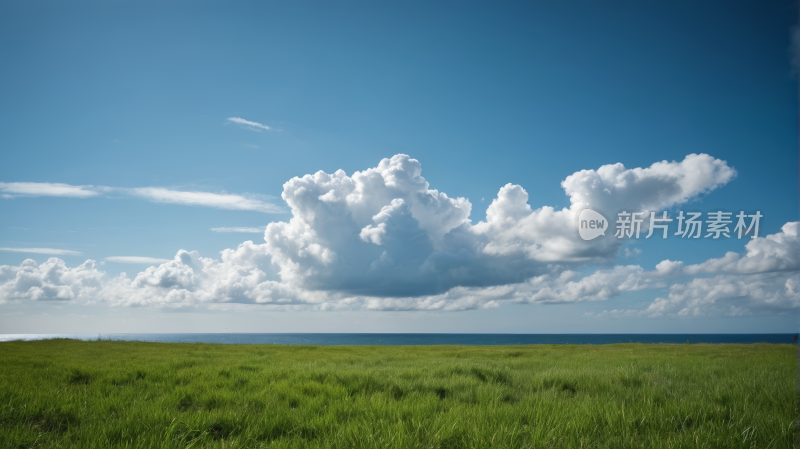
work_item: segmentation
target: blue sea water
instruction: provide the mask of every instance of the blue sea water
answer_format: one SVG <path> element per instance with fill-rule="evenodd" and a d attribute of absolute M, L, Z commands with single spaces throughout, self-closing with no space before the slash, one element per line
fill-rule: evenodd
<path fill-rule="evenodd" d="M 298 345 L 385 345 L 389 346 L 404 345 L 518 345 L 541 344 L 595 344 L 634 343 L 684 343 L 688 340 L 692 343 L 796 343 L 798 334 L 495 334 L 391 333 L 193 333 L 94 333 L 92 334 L 0 334 L 0 342 L 19 340 L 37 340 L 59 338 L 67 338 L 83 340 L 116 340 L 175 343 L 258 344 Z"/>

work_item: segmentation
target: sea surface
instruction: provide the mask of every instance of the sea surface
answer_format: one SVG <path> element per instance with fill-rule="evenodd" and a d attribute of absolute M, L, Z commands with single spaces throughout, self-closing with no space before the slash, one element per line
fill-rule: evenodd
<path fill-rule="evenodd" d="M 116 340 L 175 343 L 258 344 L 298 345 L 385 345 L 389 346 L 402 345 L 518 345 L 541 344 L 590 344 L 639 343 L 684 343 L 688 341 L 692 343 L 796 343 L 798 334 L 484 334 L 404 333 L 102 333 L 104 334 L 0 334 L 0 342 L 19 340 L 38 340 L 60 338 L 66 338 L 82 340 Z"/>

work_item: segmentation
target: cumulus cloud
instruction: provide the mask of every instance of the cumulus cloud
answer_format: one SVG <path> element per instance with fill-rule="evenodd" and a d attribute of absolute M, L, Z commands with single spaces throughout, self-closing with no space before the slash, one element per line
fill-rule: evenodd
<path fill-rule="evenodd" d="M 736 171 L 725 162 L 705 154 L 689 154 L 682 162 L 668 161 L 657 162 L 646 168 L 626 169 L 621 163 L 605 165 L 596 170 L 583 170 L 567 177 L 561 185 L 569 196 L 573 206 L 591 205 L 608 213 L 614 213 L 623 208 L 636 211 L 657 211 L 687 202 L 713 190 L 731 181 L 737 175 Z"/>
<path fill-rule="evenodd" d="M 763 237 L 752 238 L 745 246 L 745 251 L 743 255 L 733 252 L 726 253 L 724 257 L 710 259 L 701 263 L 685 266 L 684 262 L 667 260 L 660 262 L 656 267 L 657 272 L 662 276 L 693 275 L 713 273 L 727 273 L 743 275 L 778 271 L 795 272 L 800 271 L 800 238 L 797 233 L 800 229 L 800 222 L 790 222 L 782 225 L 781 232 Z"/>
<path fill-rule="evenodd" d="M 47 248 L 0 248 L 0 251 L 15 252 L 25 253 L 42 254 L 50 255 L 73 256 L 78 256 L 83 254 L 77 251 L 67 250 L 63 249 Z"/>
<path fill-rule="evenodd" d="M 572 271 L 565 271 L 555 275 L 537 277 L 527 281 L 523 291 L 517 292 L 518 302 L 535 303 L 565 303 L 595 301 L 604 301 L 617 296 L 624 292 L 641 290 L 652 286 L 652 279 L 642 268 L 636 265 L 618 266 L 611 269 L 602 269 L 578 279 L 576 273 Z"/>
<path fill-rule="evenodd" d="M 601 312 L 597 317 L 679 317 L 734 316 L 795 313 L 800 306 L 800 241 L 798 234 L 800 222 L 790 222 L 783 226 L 781 232 L 763 237 L 754 238 L 747 244 L 743 256 L 730 251 L 723 258 L 713 258 L 699 264 L 684 266 L 684 262 L 666 260 L 659 263 L 650 275 L 662 278 L 687 276 L 712 275 L 708 277 L 696 277 L 687 282 L 671 284 L 667 298 L 658 298 L 642 310 L 614 310 Z"/>
<path fill-rule="evenodd" d="M 255 233 L 260 234 L 264 232 L 266 228 L 266 226 L 262 227 L 219 227 L 209 229 L 213 232 L 222 233 Z"/>
<path fill-rule="evenodd" d="M 44 196 L 84 198 L 99 195 L 99 192 L 95 190 L 93 186 L 89 185 L 80 185 L 76 186 L 60 183 L 13 182 L 9 183 L 0 182 L 0 192 L 3 192 L 3 197 L 7 198 L 11 198 L 19 196 Z"/>
<path fill-rule="evenodd" d="M 157 258 L 150 257 L 130 256 L 112 256 L 104 258 L 106 261 L 118 263 L 135 264 L 162 264 L 170 261 L 169 259 Z"/>
<path fill-rule="evenodd" d="M 578 238 L 573 224 L 580 209 L 589 205 L 604 211 L 662 209 L 686 203 L 730 181 L 737 173 L 724 162 L 706 155 L 690 155 L 680 162 L 659 162 L 647 168 L 627 169 L 618 163 L 569 175 L 562 185 L 572 204 L 560 211 L 548 206 L 530 207 L 528 191 L 517 185 L 504 185 L 487 210 L 486 220 L 473 224 L 469 217 L 473 206 L 466 198 L 452 197 L 431 187 L 423 176 L 420 162 L 402 154 L 379 161 L 378 166 L 348 175 L 340 170 L 330 174 L 321 171 L 286 181 L 282 196 L 292 211 L 290 220 L 270 223 L 263 231 L 257 228 L 213 228 L 215 232 L 264 232 L 264 243 L 244 242 L 234 249 L 225 249 L 218 259 L 201 257 L 197 252 L 180 250 L 173 259 L 150 267 L 132 277 L 124 273 L 111 279 L 91 268 L 82 272 L 88 283 L 101 278 L 101 287 L 81 293 L 73 278 L 57 278 L 49 288 L 68 287 L 76 300 L 90 295 L 117 306 L 189 307 L 204 304 L 260 304 L 276 307 L 312 306 L 322 310 L 358 309 L 377 310 L 461 310 L 496 307 L 504 303 L 543 304 L 606 301 L 624 293 L 646 289 L 669 289 L 669 298 L 657 300 L 645 310 L 604 311 L 594 316 L 682 316 L 703 314 L 782 313 L 797 307 L 798 278 L 797 223 L 788 223 L 781 233 L 750 240 L 743 255 L 733 254 L 686 267 L 683 262 L 663 261 L 650 272 L 637 265 L 613 266 L 625 239 L 608 238 L 586 243 Z M 35 299 L 43 294 L 26 292 L 26 284 L 15 279 L 3 283 L 3 300 Z M 21 271 L 21 267 L 2 267 L 8 273 Z M 602 268 L 587 271 L 588 264 L 598 264 Z M 685 281 L 683 276 L 709 276 Z"/>
<path fill-rule="evenodd" d="M 293 217 L 289 222 L 270 223 L 265 234 L 267 249 L 283 283 L 318 290 L 381 297 L 410 297 L 441 294 L 455 287 L 482 287 L 519 283 L 550 271 L 549 264 L 558 263 L 566 267 L 587 263 L 607 263 L 615 258 L 622 240 L 606 239 L 589 244 L 576 238 L 573 222 L 579 209 L 590 204 L 607 210 L 667 207 L 687 201 L 712 190 L 732 179 L 736 172 L 724 162 L 706 155 L 689 155 L 681 162 L 659 162 L 648 168 L 627 170 L 620 164 L 604 166 L 597 170 L 585 170 L 569 176 L 562 184 L 572 203 L 571 207 L 559 210 L 546 206 L 534 209 L 528 204 L 528 192 L 520 186 L 509 184 L 502 188 L 487 210 L 486 220 L 473 225 L 469 219 L 472 206 L 466 198 L 452 198 L 430 187 L 422 175 L 419 161 L 402 154 L 380 161 L 377 167 L 348 176 L 341 170 L 333 174 L 320 172 L 291 180 L 284 185 L 283 197 L 291 209 Z"/>
<path fill-rule="evenodd" d="M 56 258 L 51 258 L 46 262 L 39 265 L 29 258 L 16 267 L 6 265 L 0 266 L 0 303 L 15 300 L 44 301 L 69 301 L 82 299 L 87 301 L 96 299 L 104 284 L 105 274 L 95 269 L 95 261 L 89 260 L 74 268 L 67 268 L 63 260 Z"/>
<path fill-rule="evenodd" d="M 697 278 L 686 283 L 671 285 L 668 298 L 658 298 L 639 314 L 650 317 L 672 316 L 685 317 L 726 316 L 737 316 L 796 313 L 800 305 L 800 274 L 794 273 L 775 272 L 754 274 L 746 276 L 720 275 L 708 278 Z"/>
<path fill-rule="evenodd" d="M 235 123 L 246 126 L 250 129 L 257 131 L 264 130 L 270 131 L 272 128 L 266 125 L 236 117 L 232 117 L 227 119 L 230 122 Z"/>
<path fill-rule="evenodd" d="M 474 231 L 485 238 L 484 253 L 495 255 L 523 254 L 529 259 L 547 262 L 599 263 L 613 259 L 624 239 L 605 238 L 590 245 L 574 237 L 575 218 L 582 208 L 590 206 L 614 217 L 618 211 L 657 211 L 693 200 L 725 184 L 735 177 L 736 173 L 726 162 L 704 154 L 690 154 L 681 162 L 658 162 L 647 168 L 626 169 L 621 163 L 601 166 L 598 170 L 583 170 L 567 177 L 561 184 L 570 199 L 571 207 L 560 210 L 545 206 L 532 210 L 528 203 L 528 194 L 521 186 L 509 184 L 503 187 L 487 211 L 487 221 L 474 225 Z"/>
<path fill-rule="evenodd" d="M 800 271 L 800 238 L 797 233 L 800 229 L 800 222 L 789 222 L 782 226 L 782 232 L 764 237 L 757 237 L 750 240 L 746 245 L 746 253 L 742 256 L 733 252 L 728 252 L 723 258 L 710 259 L 700 264 L 690 265 L 684 268 L 683 272 L 687 274 L 710 273 L 720 272 L 744 274 L 777 271 Z"/>
<path fill-rule="evenodd" d="M 270 279 L 275 273 L 269 268 L 263 245 L 256 245 L 249 241 L 241 244 L 237 249 L 228 249 L 221 252 L 221 260 L 200 257 L 196 251 L 180 250 L 172 261 L 148 268 L 131 279 L 124 273 L 109 281 L 102 294 L 104 299 L 113 305 L 122 306 L 150 306 L 178 308 L 210 303 L 242 303 L 284 305 L 319 303 L 321 295 L 301 290 Z"/>
<path fill-rule="evenodd" d="M 796 314 L 800 306 L 800 273 L 772 272 L 753 274 L 744 276 L 724 275 L 702 278 L 697 278 L 685 283 L 677 283 L 670 286 L 668 298 L 659 297 L 642 310 L 628 309 L 605 310 L 594 317 L 599 318 L 657 318 L 661 317 L 682 318 Z"/>

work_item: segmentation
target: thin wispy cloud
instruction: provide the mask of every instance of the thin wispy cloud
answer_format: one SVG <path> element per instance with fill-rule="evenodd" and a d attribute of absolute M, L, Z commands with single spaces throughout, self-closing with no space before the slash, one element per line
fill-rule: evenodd
<path fill-rule="evenodd" d="M 5 198 L 12 198 L 18 196 L 47 196 L 84 198 L 99 195 L 99 192 L 95 191 L 93 186 L 89 185 L 81 185 L 77 186 L 60 183 L 13 182 L 8 183 L 0 182 L 0 190 Z"/>
<path fill-rule="evenodd" d="M 231 117 L 226 120 L 231 122 L 246 126 L 254 130 L 258 131 L 263 129 L 264 130 L 271 131 L 272 129 L 271 127 L 260 123 L 247 120 L 242 118 L 236 117 Z"/>
<path fill-rule="evenodd" d="M 125 194 L 142 198 L 158 203 L 210 207 L 220 209 L 256 211 L 266 213 L 286 213 L 281 207 L 261 199 L 257 195 L 243 194 L 217 193 L 197 191 L 183 191 L 160 187 L 124 188 L 84 185 L 76 186 L 58 183 L 45 183 L 23 182 L 4 183 L 0 181 L 0 196 L 7 199 L 19 197 L 44 196 L 84 198 L 107 194 Z"/>
<path fill-rule="evenodd" d="M 221 233 L 256 233 L 260 234 L 265 232 L 266 226 L 261 227 L 225 227 L 211 228 L 210 230 L 214 232 Z"/>
<path fill-rule="evenodd" d="M 83 254 L 77 251 L 67 250 L 63 249 L 47 248 L 0 248 L 0 251 L 13 252 L 27 253 L 42 254 L 52 255 L 73 256 L 78 256 Z"/>
<path fill-rule="evenodd" d="M 165 263 L 170 261 L 170 259 L 155 258 L 151 257 L 129 256 L 111 256 L 104 259 L 109 262 L 132 264 L 160 264 Z"/>
<path fill-rule="evenodd" d="M 159 203 L 212 207 L 217 209 L 238 210 L 255 211 L 267 213 L 283 213 L 282 209 L 274 204 L 268 203 L 255 198 L 249 198 L 241 195 L 224 193 L 216 193 L 196 191 L 185 191 L 173 190 L 161 187 L 129 188 L 128 191 L 132 194 Z"/>

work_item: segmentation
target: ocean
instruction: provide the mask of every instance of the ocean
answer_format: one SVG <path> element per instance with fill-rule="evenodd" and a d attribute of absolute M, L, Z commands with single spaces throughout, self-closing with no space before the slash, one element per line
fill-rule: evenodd
<path fill-rule="evenodd" d="M 58 338 L 66 338 L 82 340 L 113 340 L 176 343 L 251 344 L 300 345 L 384 345 L 388 346 L 405 345 L 519 345 L 542 344 L 590 344 L 639 343 L 722 343 L 796 343 L 798 334 L 456 334 L 434 333 L 100 333 L 89 334 L 0 334 L 0 342 L 19 340 L 38 340 Z"/>

